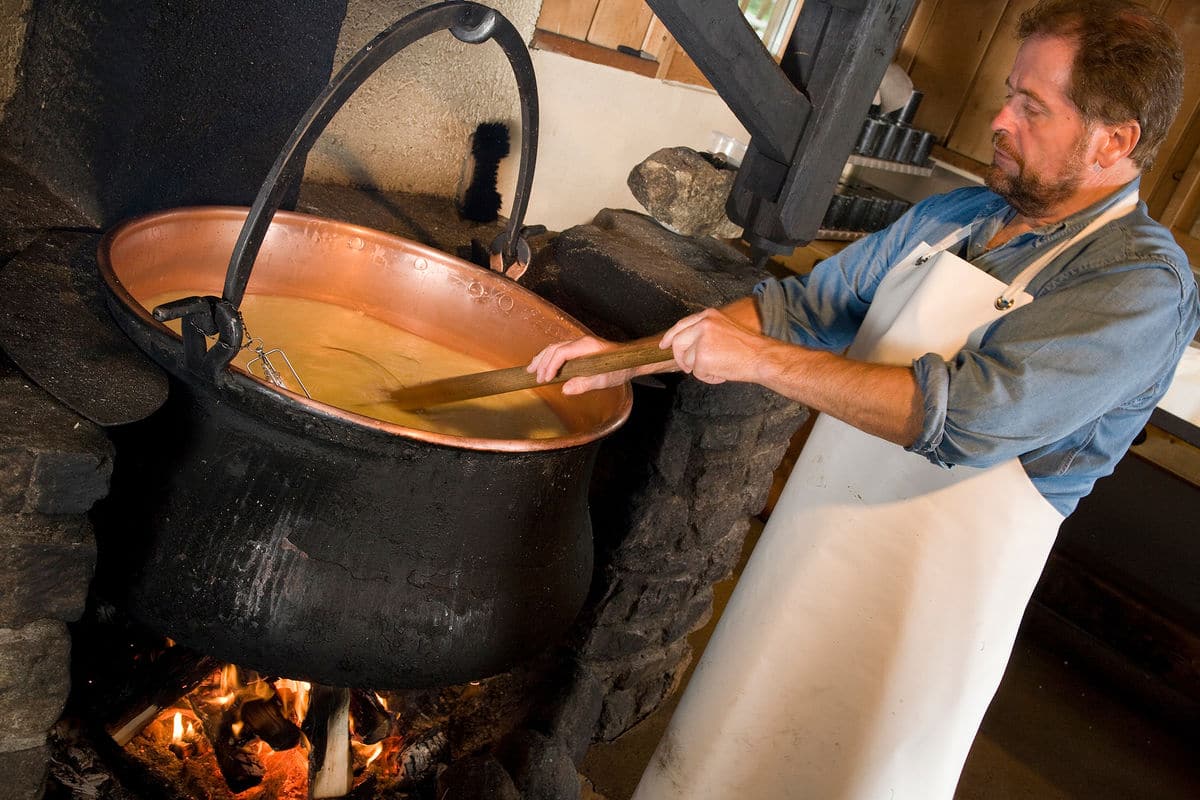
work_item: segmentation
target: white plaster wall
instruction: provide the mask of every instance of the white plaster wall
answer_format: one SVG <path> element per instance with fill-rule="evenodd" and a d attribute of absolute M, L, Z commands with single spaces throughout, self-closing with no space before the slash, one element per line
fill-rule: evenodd
<path fill-rule="evenodd" d="M 307 180 L 452 196 L 455 192 L 469 148 L 469 137 L 480 121 L 506 121 L 514 132 L 519 125 L 519 101 L 510 66 L 499 47 L 493 41 L 471 46 L 458 41 L 448 32 L 440 32 L 409 46 L 373 75 L 341 109 L 310 152 L 306 169 Z M 376 35 L 407 14 L 430 3 L 411 0 L 350 0 L 335 56 L 334 72 Z M 540 7 L 540 0 L 489 0 L 517 29 L 527 41 L 531 39 Z"/>
<path fill-rule="evenodd" d="M 0 116 L 15 92 L 18 68 L 25 38 L 26 26 L 26 17 L 31 0 L 0 0 Z"/>
<path fill-rule="evenodd" d="M 750 136 L 715 91 L 667 82 L 537 49 L 533 53 L 541 106 L 541 127 L 537 165 L 527 221 L 558 230 L 590 221 L 601 208 L 627 208 L 642 210 L 625 183 L 631 169 L 656 150 L 671 146 L 688 146 L 700 150 L 708 150 L 714 129 L 747 142 Z M 501 186 L 510 169 L 515 175 L 515 164 L 504 164 Z"/>
<path fill-rule="evenodd" d="M 506 215 L 510 209 L 519 153 L 519 104 L 511 70 L 496 44 L 466 45 L 441 32 L 409 47 L 373 76 L 339 112 L 309 154 L 307 180 L 454 196 L 458 191 L 471 133 L 480 121 L 507 121 L 512 132 L 511 154 L 502 165 L 499 181 Z M 538 82 L 541 117 L 538 158 L 527 221 L 559 230 L 590 221 L 602 207 L 640 208 L 625 185 L 629 171 L 652 152 L 666 146 L 708 147 L 713 129 L 747 141 L 747 133 L 715 92 L 665 82 L 546 51 L 532 52 Z M 334 72 L 374 36 L 425 1 L 351 0 L 339 40 Z M 492 4 L 530 41 L 540 7 L 540 0 L 493 0 Z"/>

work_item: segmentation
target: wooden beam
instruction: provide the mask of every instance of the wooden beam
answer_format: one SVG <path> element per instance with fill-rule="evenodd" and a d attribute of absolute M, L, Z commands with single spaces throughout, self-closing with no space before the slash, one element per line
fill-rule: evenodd
<path fill-rule="evenodd" d="M 659 63 L 556 34 L 538 29 L 533 36 L 532 48 L 561 53 L 582 60 L 632 72 L 649 77 L 654 77 L 659 70 Z"/>

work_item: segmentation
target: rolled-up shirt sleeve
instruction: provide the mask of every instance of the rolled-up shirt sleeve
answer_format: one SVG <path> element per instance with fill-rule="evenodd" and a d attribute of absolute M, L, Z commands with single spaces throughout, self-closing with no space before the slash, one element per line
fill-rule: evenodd
<path fill-rule="evenodd" d="M 918 242 L 910 242 L 914 216 L 924 204 L 918 204 L 888 228 L 860 239 L 817 265 L 809 275 L 762 281 L 754 290 L 764 334 L 773 338 L 816 349 L 840 352 L 851 343 L 864 317 L 880 281 L 892 264 Z"/>
<path fill-rule="evenodd" d="M 1194 322 L 1189 297 L 1177 271 L 1164 264 L 1116 265 L 1056 291 L 1052 287 L 1032 303 L 1007 314 L 991 326 L 977 348 L 963 348 L 950 363 L 931 353 L 913 362 L 914 374 L 924 398 L 924 425 L 918 438 L 908 449 L 939 465 L 991 466 L 1057 441 L 1122 404 L 1162 394 L 1163 365 L 1178 357 Z"/>

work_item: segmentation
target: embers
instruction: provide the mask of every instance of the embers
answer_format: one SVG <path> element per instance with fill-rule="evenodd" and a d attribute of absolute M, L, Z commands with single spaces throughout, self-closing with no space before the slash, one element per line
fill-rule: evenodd
<path fill-rule="evenodd" d="M 427 779 L 446 754 L 448 738 L 425 713 L 393 713 L 385 695 L 365 690 L 336 689 L 285 679 L 272 679 L 228 664 L 207 674 L 190 693 L 160 710 L 132 708 L 106 729 L 130 759 L 187 792 L 189 787 L 201 789 L 204 797 L 238 796 L 251 799 L 341 797 L 368 783 L 371 790 L 402 790 Z M 427 720 L 425 726 L 413 725 L 401 736 L 398 725 L 401 716 Z"/>
<path fill-rule="evenodd" d="M 454 759 L 492 746 L 522 719 L 530 689 L 541 680 L 535 673 L 509 673 L 481 682 L 421 691 L 391 692 L 333 688 L 259 675 L 253 671 L 219 663 L 177 646 L 132 657 L 138 664 L 132 676 L 138 688 L 100 716 L 107 736 L 118 748 L 99 747 L 124 782 L 145 796 L 227 798 L 243 800 L 298 800 L 327 797 L 382 798 L 432 798 L 439 770 Z M 71 787 L 80 780 L 57 774 L 60 783 Z"/>

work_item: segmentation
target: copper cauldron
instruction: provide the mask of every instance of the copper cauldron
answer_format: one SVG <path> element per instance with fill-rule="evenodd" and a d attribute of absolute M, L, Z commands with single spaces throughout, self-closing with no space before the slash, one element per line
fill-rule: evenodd
<path fill-rule="evenodd" d="M 313 298 L 350 308 L 505 366 L 523 363 L 547 343 L 583 334 L 582 326 L 507 277 L 413 242 L 362 227 L 277 210 L 282 175 L 291 174 L 321 129 L 355 87 L 400 48 L 431 31 L 448 29 L 465 42 L 495 39 L 509 56 L 522 91 L 523 150 L 518 202 L 499 250 L 510 260 L 519 250 L 518 233 L 532 174 L 537 109 L 528 54 L 512 25 L 490 9 L 465 1 L 424 8 L 395 24 L 350 61 L 313 105 L 278 159 L 252 208 L 192 208 L 154 214 L 125 223 L 103 239 L 99 258 L 113 313 L 123 330 L 172 375 L 171 399 L 131 437 L 143 445 L 117 455 L 136 465 L 119 494 L 128 500 L 122 535 L 129 540 L 130 608 L 138 618 L 189 647 L 262 671 L 340 686 L 407 688 L 461 682 L 497 673 L 557 640 L 576 616 L 591 580 L 592 550 L 586 491 L 598 441 L 625 421 L 632 401 L 627 386 L 568 399 L 555 389 L 540 390 L 566 428 L 565 435 L 535 440 L 455 436 L 378 421 L 283 390 L 229 364 L 245 335 L 238 307 L 246 292 Z M 146 300 L 182 286 L 212 292 L 148 312 Z M 183 337 L 166 329 L 163 318 L 182 317 Z"/>

